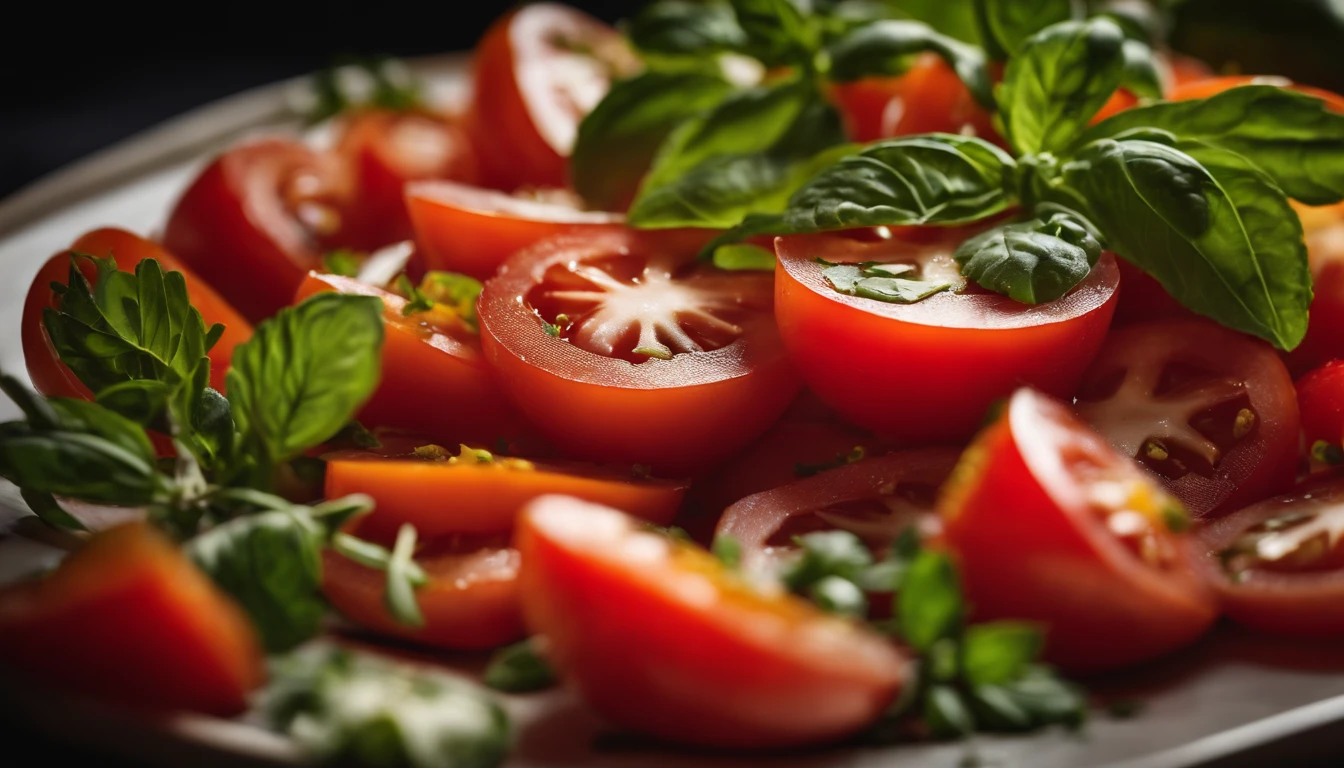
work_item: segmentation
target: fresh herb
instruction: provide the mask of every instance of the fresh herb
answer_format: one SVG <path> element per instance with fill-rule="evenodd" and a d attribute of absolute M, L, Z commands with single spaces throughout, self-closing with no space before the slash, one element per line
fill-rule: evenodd
<path fill-rule="evenodd" d="M 343 248 L 325 253 L 322 259 L 324 271 L 331 274 L 352 278 L 357 276 L 362 265 L 367 258 L 366 254 L 358 253 L 352 250 Z"/>
<path fill-rule="evenodd" d="M 422 278 L 417 294 L 437 306 L 449 308 L 473 332 L 479 332 L 479 323 L 477 315 L 477 300 L 483 288 L 481 282 L 469 276 L 445 271 L 430 271 Z"/>
<path fill-rule="evenodd" d="M 399 529 L 386 569 L 386 587 L 384 593 L 384 601 L 389 614 L 402 624 L 412 627 L 424 627 L 425 621 L 414 594 L 414 585 L 410 578 L 414 565 L 413 558 L 417 536 L 414 525 L 403 523 Z"/>
<path fill-rule="evenodd" d="M 728 568 L 734 569 L 740 566 L 742 553 L 741 542 L 735 537 L 729 534 L 719 534 L 714 537 L 711 546 L 711 553 Z"/>
<path fill-rule="evenodd" d="M 915 274 L 918 270 L 912 265 L 869 262 L 855 265 L 841 264 L 830 266 L 823 270 L 822 275 L 832 287 L 840 293 L 892 303 L 905 304 L 914 303 L 934 294 L 956 288 L 960 284 L 944 280 L 926 278 Z"/>
<path fill-rule="evenodd" d="M 406 66 L 397 60 L 388 58 L 357 58 L 339 62 L 314 76 L 313 89 L 314 103 L 307 112 L 308 124 L 316 124 L 351 110 L 374 108 L 396 111 L 407 111 L 423 107 L 424 103 L 419 84 Z"/>
<path fill-rule="evenodd" d="M 755 245 L 744 243 L 726 245 L 715 249 L 712 259 L 716 268 L 732 271 L 774 271 L 776 264 L 775 254 L 771 251 Z"/>
<path fill-rule="evenodd" d="M 826 612 L 861 619 L 866 617 L 869 607 L 867 598 L 862 589 L 851 580 L 833 575 L 824 577 L 811 584 L 807 590 L 807 596 L 817 607 Z"/>
<path fill-rule="evenodd" d="M 538 650 L 539 638 L 533 637 L 495 651 L 483 675 L 484 684 L 494 689 L 511 693 L 531 692 L 554 687 L 557 683 L 555 672 Z"/>
<path fill-rule="evenodd" d="M 799 549 L 796 559 L 780 574 L 784 585 L 793 592 L 802 594 L 819 582 L 829 577 L 836 577 L 851 581 L 858 581 L 863 571 L 873 564 L 872 555 L 861 539 L 848 531 L 835 530 L 804 534 L 793 539 Z"/>
<path fill-rule="evenodd" d="M 1101 255 L 1101 245 L 1087 228 L 1069 214 L 1056 213 L 1047 220 L 1035 219 L 998 227 L 964 241 L 955 252 L 955 258 L 965 276 L 982 286 L 1027 304 L 1043 303 L 1059 298 L 1084 279 Z"/>

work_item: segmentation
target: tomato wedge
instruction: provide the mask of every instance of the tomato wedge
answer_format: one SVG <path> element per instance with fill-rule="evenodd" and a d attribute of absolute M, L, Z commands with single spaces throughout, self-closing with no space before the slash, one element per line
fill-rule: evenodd
<path fill-rule="evenodd" d="M 912 304 L 896 304 L 839 293 L 827 281 L 818 258 L 833 263 L 915 263 L 928 277 L 940 275 L 959 281 L 952 253 L 963 233 L 952 232 L 925 243 L 902 238 L 860 240 L 855 233 L 783 237 L 778 240 L 775 311 L 778 326 L 797 369 L 812 390 L 850 422 L 874 432 L 913 444 L 962 441 L 974 433 L 991 404 L 1025 382 L 1059 397 L 1071 395 L 1086 366 L 1102 344 L 1114 309 L 1119 278 L 1114 257 L 1107 252 L 1080 286 L 1056 301 L 1032 307 L 970 285 L 960 292 L 942 292 Z"/>
<path fill-rule="evenodd" d="M 780 416 L 799 389 L 771 317 L 771 276 L 765 273 L 725 272 L 699 262 L 695 256 L 706 236 L 699 233 L 630 231 L 596 232 L 552 238 L 514 257 L 486 284 L 479 303 L 482 346 L 506 393 L 545 437 L 573 457 L 595 462 L 643 464 L 662 477 L 700 472 L 742 449 Z"/>
<path fill-rule="evenodd" d="M 313 272 L 304 280 L 294 298 L 296 302 L 322 291 L 374 296 L 383 299 L 385 336 L 382 354 L 382 374 L 378 389 L 361 410 L 358 419 L 367 426 L 393 427 L 415 431 L 441 443 L 480 442 L 491 444 L 500 437 L 511 438 L 522 429 L 514 412 L 500 394 L 482 355 L 478 338 L 455 321 L 439 323 L 432 311 L 407 317 L 401 312 L 406 303 L 403 298 L 350 278 Z"/>
<path fill-rule="evenodd" d="M 960 562 L 966 598 L 977 620 L 1012 619 L 1039 622 L 1046 628 L 1045 658 L 1072 671 L 1086 672 L 1117 668 L 1146 661 L 1195 641 L 1217 618 L 1216 600 L 1191 565 L 1187 536 L 1173 532 L 1184 519 L 1177 504 L 1142 470 L 1081 423 L 1061 404 L 1027 388 L 1014 393 L 1004 411 L 967 451 L 939 501 L 946 545 Z"/>
<path fill-rule="evenodd" d="M 590 230 L 594 228 L 619 228 L 625 219 L 621 214 L 584 211 L 560 189 L 549 195 L 511 195 L 496 191 L 452 182 L 420 182 L 407 185 L 405 197 L 414 226 L 416 242 L 423 253 L 428 269 L 464 273 L 483 280 L 493 276 L 503 262 L 519 251 L 543 239 L 568 231 Z"/>
<path fill-rule="evenodd" d="M 867 142 L 889 137 L 937 132 L 974 135 L 996 143 L 1003 143 L 993 128 L 990 115 L 978 104 L 952 69 L 938 55 L 925 53 L 916 57 L 908 70 L 898 77 L 868 78 L 832 86 L 831 93 L 845 120 L 850 136 L 856 141 Z"/>
<path fill-rule="evenodd" d="M 1176 320 L 1132 325 L 1112 331 L 1079 388 L 1077 409 L 1084 419 L 1124 454 L 1133 457 L 1159 476 L 1168 489 L 1197 518 L 1237 508 L 1290 487 L 1298 465 L 1299 421 L 1295 390 L 1282 361 L 1270 346 L 1205 320 Z"/>
<path fill-rule="evenodd" d="M 87 694 L 113 703 L 153 710 L 183 710 L 222 716 L 236 715 L 246 709 L 248 693 L 264 680 L 263 659 L 257 637 L 245 614 L 159 533 L 145 525 L 132 522 L 95 535 L 47 577 L 0 590 L 0 663 L 40 684 Z"/>
<path fill-rule="evenodd" d="M 908 678 L 908 666 L 900 652 L 886 640 L 855 623 L 821 613 L 802 600 L 777 590 L 758 591 L 701 549 L 645 530 L 643 523 L 613 510 L 564 497 L 545 497 L 531 503 L 523 512 L 516 541 L 522 557 L 521 580 L 523 609 L 529 628 L 547 638 L 547 655 L 559 673 L 596 711 L 623 727 L 681 743 L 724 748 L 788 748 L 832 741 L 857 732 L 878 717 Z"/>

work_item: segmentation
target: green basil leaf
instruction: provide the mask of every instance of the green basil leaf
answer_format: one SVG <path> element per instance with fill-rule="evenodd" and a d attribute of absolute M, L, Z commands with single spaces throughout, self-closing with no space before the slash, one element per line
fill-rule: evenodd
<path fill-rule="evenodd" d="M 811 58 L 820 46 L 820 31 L 815 24 L 811 0 L 729 0 L 737 20 L 747 39 L 744 52 L 758 59 L 767 66 L 796 65 L 811 66 Z"/>
<path fill-rule="evenodd" d="M 107 386 L 98 392 L 95 400 L 104 407 L 142 425 L 149 425 L 162 415 L 174 391 L 174 386 L 166 382 L 154 380 L 128 380 Z"/>
<path fill-rule="evenodd" d="M 342 248 L 325 253 L 322 258 L 323 270 L 331 274 L 347 277 L 356 277 L 368 256 L 346 248 Z"/>
<path fill-rule="evenodd" d="M 954 687 L 947 685 L 933 685 L 924 696 L 923 719 L 933 737 L 943 739 L 958 738 L 974 732 L 976 723 L 972 712 L 960 693 Z"/>
<path fill-rule="evenodd" d="M 856 618 L 864 618 L 868 610 L 868 600 L 862 589 L 851 580 L 832 575 L 816 581 L 807 591 L 808 598 L 823 612 Z"/>
<path fill-rule="evenodd" d="M 1235 152 L 1264 170 L 1289 197 L 1311 205 L 1331 204 L 1344 199 L 1344 116 L 1329 110 L 1321 99 L 1271 85 L 1246 85 L 1225 91 L 1207 99 L 1149 104 L 1122 112 L 1089 129 L 1075 144 L 1075 150 L 1103 138 L 1116 138 L 1136 129 L 1165 130 L 1185 141 L 1198 141 Z"/>
<path fill-rule="evenodd" d="M 961 651 L 962 655 L 961 666 L 966 680 L 974 686 L 995 685 L 1007 683 L 1021 678 L 1038 655 L 1042 645 L 1042 635 L 1040 629 L 1034 625 L 1014 622 L 996 622 L 969 626 L 963 637 Z"/>
<path fill-rule="evenodd" d="M 939 32 L 964 42 L 979 45 L 981 41 L 976 11 L 972 2 L 947 2 L 947 0 L 900 0 L 896 2 L 879 0 L 878 4 L 886 8 L 890 17 L 924 22 Z"/>
<path fill-rule="evenodd" d="M 1120 85 L 1138 98 L 1156 100 L 1163 98 L 1162 79 L 1153 50 L 1148 44 L 1131 38 L 1124 41 L 1122 47 L 1124 66 Z"/>
<path fill-rule="evenodd" d="M 874 75 L 898 75 L 903 73 L 912 54 L 928 51 L 936 53 L 949 64 L 979 103 L 991 110 L 995 105 L 985 54 L 980 48 L 939 33 L 927 25 L 919 22 L 893 20 L 876 22 L 856 29 L 828 48 L 831 64 L 828 75 L 834 80 L 843 82 Z"/>
<path fill-rule="evenodd" d="M 1304 337 L 1311 294 L 1311 283 L 1300 225 L 1279 188 L 1244 158 L 1206 146 L 1191 149 L 1216 167 L 1206 167 L 1188 153 L 1153 141 L 1102 139 L 1087 146 L 1062 167 L 1061 181 L 1076 196 L 1088 202 L 1089 218 L 1105 235 L 1109 247 L 1154 277 L 1184 306 L 1234 329 L 1262 337 L 1282 349 L 1293 349 Z"/>
<path fill-rule="evenodd" d="M 680 0 L 662 0 L 648 5 L 625 24 L 625 31 L 632 44 L 642 52 L 672 56 L 695 56 L 745 50 L 747 46 L 747 35 L 739 24 L 732 8 L 724 4 L 709 2 L 688 2 Z"/>
<path fill-rule="evenodd" d="M 982 287 L 1027 304 L 1045 303 L 1061 297 L 1085 279 L 1101 254 L 1102 247 L 1089 230 L 1067 214 L 1055 214 L 1047 220 L 1035 219 L 994 228 L 964 241 L 955 252 L 955 258 L 964 275 Z"/>
<path fill-rule="evenodd" d="M 62 507 L 50 493 L 27 489 L 20 489 L 21 496 L 31 511 L 44 523 L 58 530 L 79 531 L 88 531 L 87 527 Z"/>
<path fill-rule="evenodd" d="M 1050 669 L 1034 664 L 1019 678 L 1001 686 L 1017 705 L 1031 717 L 1034 725 L 1061 724 L 1070 727 L 1077 727 L 1086 719 L 1087 711 L 1086 697 L 1079 688 L 1061 679 Z"/>
<path fill-rule="evenodd" d="M 491 688 L 510 693 L 532 692 L 554 687 L 558 682 L 554 669 L 537 650 L 537 638 L 533 637 L 500 649 L 493 654 L 483 676 L 483 682 Z"/>
<path fill-rule="evenodd" d="M 979 29 L 984 46 L 997 60 L 1019 56 L 1026 46 L 1026 41 L 1046 27 L 1074 19 L 1073 4 L 1070 0 L 975 0 Z"/>
<path fill-rule="evenodd" d="M 810 533 L 794 538 L 800 549 L 799 555 L 782 574 L 783 583 L 792 591 L 801 592 L 829 576 L 837 576 L 851 581 L 859 578 L 862 572 L 872 564 L 871 553 L 861 539 L 847 531 L 836 530 Z"/>
<path fill-rule="evenodd" d="M 1007 137 L 1014 148 L 1022 155 L 1059 150 L 1069 146 L 1120 85 L 1124 75 L 1123 33 L 1115 23 L 1103 17 L 1079 22 L 1064 22 L 1048 27 L 1027 40 L 1021 54 L 1010 59 L 997 94 Z"/>
<path fill-rule="evenodd" d="M 721 533 L 715 536 L 711 545 L 711 553 L 726 567 L 732 569 L 738 568 L 741 562 L 742 549 L 740 541 L 734 535 Z"/>
<path fill-rule="evenodd" d="M 1037 726 L 1034 714 L 1026 709 L 1007 688 L 997 685 L 978 685 L 971 688 L 969 700 L 976 723 L 983 730 L 1015 732 L 1029 730 Z"/>
<path fill-rule="evenodd" d="M 836 264 L 823 270 L 822 275 L 838 292 L 892 303 L 907 304 L 916 302 L 934 294 L 959 287 L 960 283 L 904 275 L 914 271 L 913 265 L 855 264 Z"/>
<path fill-rule="evenodd" d="M 897 617 L 902 635 L 909 644 L 919 651 L 927 650 L 938 640 L 956 635 L 962 625 L 964 610 L 959 577 L 951 559 L 944 553 L 923 550 L 911 564 L 904 577 L 901 589 L 896 599 Z"/>
<path fill-rule="evenodd" d="M 732 271 L 773 271 L 776 266 L 776 257 L 773 252 L 764 248 L 749 244 L 730 244 L 716 248 L 713 252 L 713 263 L 716 268 Z"/>

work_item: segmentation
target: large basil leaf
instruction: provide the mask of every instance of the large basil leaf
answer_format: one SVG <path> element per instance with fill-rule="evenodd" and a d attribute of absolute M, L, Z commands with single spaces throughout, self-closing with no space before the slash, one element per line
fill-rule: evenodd
<path fill-rule="evenodd" d="M 1113 22 L 1103 17 L 1080 22 L 1064 22 L 1048 27 L 1027 41 L 1021 54 L 1010 60 L 997 95 L 1008 139 L 1020 154 L 1035 154 L 1045 151 L 1057 151 L 1070 145 L 1122 82 L 1125 66 L 1122 30 Z"/>
<path fill-rule="evenodd" d="M 1153 50 L 1148 44 L 1134 39 L 1125 39 L 1122 49 L 1124 62 L 1124 68 L 1120 85 L 1131 93 L 1140 98 L 1157 100 L 1164 96 L 1161 77 Z"/>
<path fill-rule="evenodd" d="M 811 64 L 811 58 L 820 46 L 820 30 L 815 22 L 812 0 L 729 0 L 736 18 L 747 39 L 747 45 L 743 50 L 769 66 Z"/>
<path fill-rule="evenodd" d="M 650 4 L 628 21 L 625 31 L 631 42 L 638 49 L 646 53 L 674 56 L 695 56 L 742 50 L 747 46 L 747 37 L 731 8 L 725 4 L 710 2 L 689 2 L 681 0 L 666 0 Z"/>
<path fill-rule="evenodd" d="M 837 81 L 849 81 L 872 75 L 895 75 L 903 73 L 912 54 L 928 51 L 937 53 L 952 67 L 974 97 L 986 108 L 993 109 L 994 105 L 991 82 L 984 53 L 980 48 L 939 33 L 929 26 L 920 22 L 891 20 L 875 22 L 859 28 L 839 40 L 827 49 L 831 62 L 830 77 Z"/>
<path fill-rule="evenodd" d="M 1233 151 L 1249 160 L 1271 176 L 1289 197 L 1317 206 L 1344 200 L 1344 116 L 1332 111 L 1318 98 L 1271 85 L 1249 85 L 1230 89 L 1207 99 L 1150 104 L 1122 112 L 1089 129 L 1076 143 L 1077 148 L 1102 138 L 1116 138 L 1136 129 L 1163 129 L 1185 140 L 1200 141 Z"/>
<path fill-rule="evenodd" d="M 983 46 L 997 59 L 1015 57 L 1021 53 L 1027 39 L 1050 25 L 1073 19 L 1073 3 L 1069 0 L 974 0 Z M 944 2 L 949 6 L 956 3 Z"/>
<path fill-rule="evenodd" d="M 949 2 L 945 0 L 879 0 L 879 3 L 889 10 L 892 17 L 926 23 L 941 33 L 970 44 L 980 44 L 981 40 L 974 3 L 967 1 Z"/>
<path fill-rule="evenodd" d="M 1066 214 L 1055 214 L 1046 220 L 1036 219 L 997 227 L 967 240 L 956 250 L 955 257 L 963 274 L 983 287 L 1027 304 L 1045 303 L 1063 296 L 1087 276 L 1101 254 L 1101 246 L 1088 229 Z"/>
<path fill-rule="evenodd" d="M 1264 338 L 1284 350 L 1297 346 L 1305 332 L 1311 285 L 1299 223 L 1281 189 L 1243 157 L 1205 145 L 1189 149 L 1211 164 L 1207 167 L 1189 153 L 1154 141 L 1102 139 L 1086 146 L 1061 169 L 1061 181 L 1087 203 L 1091 221 L 1104 233 L 1109 247 L 1157 279 L 1182 305 L 1232 328 Z"/>

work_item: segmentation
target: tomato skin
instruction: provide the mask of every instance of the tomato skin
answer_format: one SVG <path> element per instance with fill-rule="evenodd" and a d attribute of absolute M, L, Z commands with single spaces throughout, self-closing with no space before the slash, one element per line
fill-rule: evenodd
<path fill-rule="evenodd" d="M 949 65 L 935 54 L 921 54 L 904 74 L 896 77 L 869 78 L 831 85 L 831 95 L 844 117 L 850 135 L 855 141 L 867 142 L 889 137 L 936 132 L 961 133 L 969 127 L 975 135 L 998 144 L 1003 143 L 992 126 L 991 116 L 976 101 Z"/>
<path fill-rule="evenodd" d="M 1344 112 L 1344 97 L 1326 90 L 1296 83 L 1281 77 L 1274 76 L 1236 75 L 1204 78 L 1193 80 L 1177 86 L 1168 95 L 1168 100 L 1175 101 L 1209 98 L 1232 88 L 1253 84 L 1268 84 L 1286 88 L 1324 100 L 1328 109 L 1338 112 Z"/>
<path fill-rule="evenodd" d="M 531 503 L 522 515 L 516 541 L 522 557 L 521 583 L 524 614 L 530 629 L 547 638 L 547 656 L 567 685 L 573 686 L 596 711 L 623 727 L 681 743 L 729 749 L 779 749 L 824 743 L 855 733 L 878 717 L 907 679 L 907 663 L 891 644 L 857 625 L 825 615 L 798 599 L 779 593 L 761 595 L 739 582 L 706 553 L 639 529 L 639 524 L 611 510 L 562 497 L 546 497 Z"/>
<path fill-rule="evenodd" d="M 841 235 L 803 235 L 777 239 L 775 321 L 799 373 L 813 391 L 851 423 L 909 444 L 946 443 L 967 439 L 977 430 L 989 406 L 1025 382 L 1055 396 L 1070 396 L 1088 364 L 1101 346 L 1114 311 L 1119 278 L 1114 257 L 1106 252 L 1080 287 L 1058 301 L 1030 309 L 1003 296 L 978 292 L 937 294 L 915 304 L 897 305 L 840 294 L 827 284 L 814 257 L 836 262 L 879 260 L 888 243 L 857 243 Z M 878 400 L 919 405 L 915 408 L 884 408 L 871 405 Z"/>
<path fill-rule="evenodd" d="M 595 228 L 619 229 L 625 218 L 617 214 L 586 212 L 564 205 L 522 200 L 502 193 L 449 182 L 418 182 L 407 186 L 405 195 L 417 242 L 424 254 L 427 268 L 467 274 L 482 280 L 490 279 L 508 258 L 541 240 L 568 232 L 591 230 Z"/>
<path fill-rule="evenodd" d="M 1334 445 L 1344 444 L 1344 360 L 1335 360 L 1307 374 L 1297 381 L 1296 385 L 1301 422 L 1306 446 L 1310 447 L 1317 441 L 1323 440 Z"/>
<path fill-rule="evenodd" d="M 1137 664 L 1185 646 L 1203 634 L 1218 616 L 1216 601 L 1190 566 L 1191 556 L 1184 546 L 1176 548 L 1176 562 L 1164 572 L 1148 566 L 1116 540 L 1084 505 L 1085 494 L 1062 466 L 1059 449 L 1045 433 L 1042 423 L 1057 425 L 1122 467 L 1129 462 L 1080 424 L 1062 405 L 1025 388 L 1014 395 L 1001 416 L 984 431 L 963 457 L 940 501 L 946 545 L 960 563 L 964 592 L 977 621 L 1011 619 L 1039 622 L 1046 627 L 1045 659 L 1074 672 L 1094 672 Z"/>
<path fill-rule="evenodd" d="M 98 533 L 43 580 L 15 585 L 0 591 L 0 657 L 5 665 L 37 683 L 86 694 L 117 704 L 158 711 L 182 710 L 222 716 L 237 715 L 247 707 L 246 696 L 264 680 L 263 659 L 255 632 L 244 613 L 200 572 L 162 535 L 142 524 L 132 522 Z"/>

